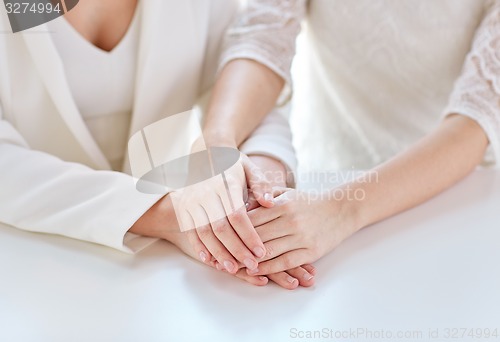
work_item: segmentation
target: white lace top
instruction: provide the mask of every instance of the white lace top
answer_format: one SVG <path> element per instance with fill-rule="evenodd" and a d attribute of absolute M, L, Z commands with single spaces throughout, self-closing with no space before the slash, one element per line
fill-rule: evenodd
<path fill-rule="evenodd" d="M 471 117 L 483 127 L 490 141 L 489 162 L 500 166 L 500 1 L 480 0 L 436 0 L 430 1 L 408 0 L 359 0 L 355 1 L 333 0 L 249 0 L 229 32 L 221 64 L 236 58 L 252 58 L 268 66 L 291 84 L 290 67 L 295 51 L 295 42 L 302 18 L 306 18 L 305 32 L 296 62 L 298 74 L 294 74 L 295 88 L 293 127 L 301 126 L 295 133 L 300 163 L 313 169 L 332 169 L 369 168 L 391 157 L 413 143 L 437 125 L 443 114 L 457 113 Z"/>

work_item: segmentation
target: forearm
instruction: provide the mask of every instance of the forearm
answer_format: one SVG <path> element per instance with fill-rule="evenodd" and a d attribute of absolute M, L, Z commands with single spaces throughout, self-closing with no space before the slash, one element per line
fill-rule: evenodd
<path fill-rule="evenodd" d="M 348 201 L 346 208 L 356 218 L 354 225 L 356 230 L 386 218 L 413 207 L 427 200 L 451 186 L 473 171 L 482 160 L 488 144 L 487 138 L 481 127 L 474 121 L 464 116 L 454 114 L 443 121 L 440 127 L 407 150 L 391 160 L 374 169 L 370 175 L 362 180 L 351 184 L 351 195 L 358 189 L 358 196 L 364 199 Z"/>
<path fill-rule="evenodd" d="M 264 65 L 248 59 L 238 59 L 230 62 L 223 68 L 213 90 L 208 109 L 203 131 L 207 145 L 221 145 L 233 147 L 239 146 L 257 127 L 262 120 L 273 108 L 284 85 L 283 79 Z"/>

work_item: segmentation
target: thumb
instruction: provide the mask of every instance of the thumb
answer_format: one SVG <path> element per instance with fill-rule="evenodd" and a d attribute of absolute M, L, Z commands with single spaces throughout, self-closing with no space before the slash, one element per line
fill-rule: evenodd
<path fill-rule="evenodd" d="M 273 207 L 274 203 L 273 188 L 271 184 L 261 169 L 254 164 L 246 156 L 242 158 L 242 163 L 244 170 L 247 182 L 248 187 L 253 195 L 255 199 L 261 206 L 269 208 Z"/>

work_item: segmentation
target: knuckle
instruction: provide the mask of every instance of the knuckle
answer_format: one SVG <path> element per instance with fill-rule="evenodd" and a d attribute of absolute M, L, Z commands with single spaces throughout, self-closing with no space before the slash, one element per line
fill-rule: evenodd
<path fill-rule="evenodd" d="M 298 220 L 297 216 L 293 213 L 289 213 L 291 214 L 288 214 L 288 221 L 289 225 L 294 226 L 292 227 L 296 227 L 298 224 Z"/>
<path fill-rule="evenodd" d="M 321 241 L 313 236 L 312 236 L 307 235 L 302 238 L 303 244 L 307 253 L 313 253 L 318 252 L 318 254 L 320 250 L 322 245 Z"/>
<path fill-rule="evenodd" d="M 196 230 L 200 239 L 209 238 L 207 237 L 211 236 L 211 230 L 209 226 L 205 225 L 198 228 Z"/>
<path fill-rule="evenodd" d="M 234 258 L 243 264 L 246 258 L 247 259 L 254 259 L 253 255 L 249 254 L 246 248 L 238 248 L 234 250 L 232 250 L 230 251 Z"/>
<path fill-rule="evenodd" d="M 274 247 L 270 246 L 266 246 L 266 256 L 270 258 L 274 256 L 275 252 Z"/>
<path fill-rule="evenodd" d="M 217 248 L 216 249 L 212 251 L 212 254 L 215 259 L 222 265 L 223 265 L 224 260 L 227 260 L 227 254 L 222 251 L 221 249 Z"/>
<path fill-rule="evenodd" d="M 291 215 L 289 218 L 289 222 L 288 222 L 290 227 L 292 228 L 293 232 L 297 233 L 300 229 L 300 222 L 299 218 L 295 215 Z"/>
<path fill-rule="evenodd" d="M 229 228 L 227 222 L 218 222 L 212 224 L 212 228 L 215 235 L 221 235 L 227 232 Z"/>
<path fill-rule="evenodd" d="M 228 215 L 228 218 L 232 225 L 241 225 L 244 221 L 244 214 L 240 211 L 234 211 Z"/>
<path fill-rule="evenodd" d="M 311 238 L 310 244 L 311 248 L 310 249 L 311 253 L 318 253 L 321 248 L 321 242 L 317 239 Z"/>
<path fill-rule="evenodd" d="M 290 269 L 294 267 L 292 258 L 287 254 L 286 253 L 283 257 L 282 263 L 285 269 Z"/>
<path fill-rule="evenodd" d="M 190 230 L 187 235 L 186 234 L 189 244 L 198 250 L 200 249 L 200 245 L 202 245 L 196 233 L 192 234 L 192 233 Z"/>
<path fill-rule="evenodd" d="M 313 262 L 318 259 L 321 255 L 320 254 L 319 249 L 315 248 L 314 249 L 310 249 L 306 250 L 304 255 L 302 264 L 309 264 Z"/>

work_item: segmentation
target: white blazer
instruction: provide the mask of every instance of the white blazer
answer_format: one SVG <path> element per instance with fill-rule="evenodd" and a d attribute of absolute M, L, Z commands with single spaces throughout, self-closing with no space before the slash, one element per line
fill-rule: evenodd
<path fill-rule="evenodd" d="M 114 172 L 88 130 L 73 99 L 65 77 L 63 65 L 46 26 L 42 25 L 16 34 L 5 33 L 0 35 L 0 221 L 18 228 L 38 232 L 54 233 L 105 245 L 129 252 L 138 251 L 153 240 L 127 233 L 134 222 L 163 195 L 148 195 L 137 191 L 132 177 L 126 173 Z M 191 109 L 202 93 L 209 89 L 215 77 L 222 38 L 237 8 L 237 0 L 145 0 L 140 2 L 142 9 L 140 49 L 134 105 L 130 136 L 144 127 L 167 116 Z M 278 110 L 274 110 L 241 148 L 243 152 L 268 155 L 281 159 L 292 170 L 295 164 L 290 131 L 285 115 Z M 4 6 L 0 6 L 0 30 L 7 33 L 11 29 Z"/>

